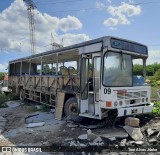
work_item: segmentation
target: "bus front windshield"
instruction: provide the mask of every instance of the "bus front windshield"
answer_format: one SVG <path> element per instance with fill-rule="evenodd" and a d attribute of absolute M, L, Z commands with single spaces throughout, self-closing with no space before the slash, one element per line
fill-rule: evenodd
<path fill-rule="evenodd" d="M 103 84 L 104 86 L 127 87 L 132 86 L 132 60 L 131 55 L 129 55 L 121 53 L 112 52 L 108 52 L 104 55 L 104 59 L 103 76 Z"/>

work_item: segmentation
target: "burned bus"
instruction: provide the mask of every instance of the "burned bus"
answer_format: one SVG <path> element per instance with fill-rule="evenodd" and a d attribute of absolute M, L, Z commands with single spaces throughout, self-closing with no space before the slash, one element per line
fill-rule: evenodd
<path fill-rule="evenodd" d="M 19 59 L 15 60 L 9 62 L 9 88 L 15 93 L 19 95 L 22 101 L 29 100 L 55 107 L 55 116 L 57 119 L 61 119 L 63 115 L 68 117 L 72 120 L 76 120 L 80 116 L 98 119 L 103 119 L 109 117 L 119 117 L 131 115 L 136 115 L 149 113 L 153 110 L 153 105 L 150 101 L 151 92 L 150 87 L 145 81 L 146 67 L 146 62 L 148 55 L 148 51 L 147 46 L 139 43 L 124 39 L 108 36 L 69 46 Z M 139 76 L 133 75 L 133 60 L 141 59 L 143 66 L 143 76 Z"/>

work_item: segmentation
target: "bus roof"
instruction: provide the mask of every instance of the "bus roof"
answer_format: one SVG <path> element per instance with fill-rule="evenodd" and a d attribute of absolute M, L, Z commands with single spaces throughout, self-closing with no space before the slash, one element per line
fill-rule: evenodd
<path fill-rule="evenodd" d="M 145 45 L 132 41 L 126 39 L 110 36 L 105 36 L 95 39 L 87 41 L 81 43 L 68 46 L 53 50 L 48 51 L 33 55 L 25 57 L 18 59 L 14 59 L 16 60 L 9 61 L 9 63 L 12 63 L 23 60 L 30 59 L 42 56 L 45 56 L 51 54 L 58 53 L 69 50 L 74 49 L 75 49 L 85 46 L 94 44 L 102 42 L 104 42 L 102 41 L 108 39 L 113 38 L 118 39 L 126 41 L 137 44 L 144 46 L 145 46 Z"/>

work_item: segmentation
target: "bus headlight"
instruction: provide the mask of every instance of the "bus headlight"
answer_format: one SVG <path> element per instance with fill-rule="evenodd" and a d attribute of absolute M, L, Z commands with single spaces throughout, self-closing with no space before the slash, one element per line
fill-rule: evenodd
<path fill-rule="evenodd" d="M 114 106 L 117 106 L 118 104 L 118 102 L 116 100 L 114 103 Z"/>

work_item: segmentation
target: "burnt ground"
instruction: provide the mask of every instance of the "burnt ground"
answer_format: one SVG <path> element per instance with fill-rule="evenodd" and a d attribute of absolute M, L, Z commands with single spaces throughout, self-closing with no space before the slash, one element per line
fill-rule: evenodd
<path fill-rule="evenodd" d="M 30 112 L 30 105 L 21 104 L 20 101 L 14 102 L 9 102 L 9 107 L 0 109 L 0 115 L 7 119 L 4 130 L 0 135 L 0 146 L 39 146 L 43 147 L 46 146 L 50 146 L 49 148 L 45 147 L 44 150 L 47 149 L 47 151 L 51 150 L 58 151 L 53 154 L 58 154 L 63 150 L 63 154 L 110 154 L 125 154 L 126 150 L 129 154 L 160 154 L 157 151 L 149 152 L 144 151 L 140 152 L 136 151 L 130 152 L 127 151 L 130 148 L 151 148 L 160 147 L 160 135 L 158 138 L 157 135 L 160 130 L 160 117 L 152 118 L 147 115 L 138 117 L 140 118 L 140 127 L 143 135 L 143 139 L 136 143 L 130 136 L 126 137 L 126 131 L 122 128 L 123 124 L 123 119 L 117 121 L 115 126 L 106 125 L 101 121 L 96 121 L 92 119 L 84 118 L 82 122 L 76 123 L 72 122 L 68 122 L 64 120 L 60 121 L 54 119 L 54 113 L 50 112 Z M 25 118 L 32 114 L 37 114 L 39 118 L 38 119 L 46 123 L 44 126 L 32 128 L 28 128 L 26 123 Z M 77 138 L 81 135 L 89 133 L 90 131 L 92 136 L 82 139 Z M 149 128 L 155 131 L 151 136 L 148 136 L 147 131 L 145 131 Z M 94 140 L 99 137 L 101 137 L 100 141 L 96 141 Z M 112 153 L 108 153 L 109 150 L 117 152 Z M 149 142 L 150 139 L 154 139 L 153 141 Z M 34 154 L 40 154 L 39 152 Z M 78 152 L 76 151 L 78 147 Z"/>

